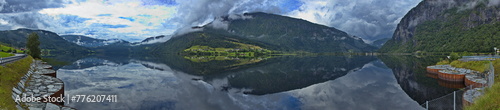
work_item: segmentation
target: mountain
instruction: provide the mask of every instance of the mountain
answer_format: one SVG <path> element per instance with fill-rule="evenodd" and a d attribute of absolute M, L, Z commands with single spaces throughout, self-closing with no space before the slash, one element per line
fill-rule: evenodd
<path fill-rule="evenodd" d="M 344 32 L 334 28 L 312 23 L 304 20 L 279 15 L 258 12 L 254 13 L 246 13 L 242 15 L 231 15 L 215 19 L 213 22 L 201 27 L 196 27 L 194 28 L 203 30 L 182 35 L 175 36 L 168 41 L 161 45 L 159 50 L 174 50 L 168 52 L 178 52 L 198 43 L 202 43 L 205 45 L 217 45 L 220 47 L 229 47 L 232 45 L 224 41 L 243 41 L 257 45 L 268 49 L 287 52 L 301 51 L 321 53 L 324 52 L 369 52 L 377 48 L 363 42 L 361 38 L 349 35 Z M 207 42 L 192 42 L 203 37 Z M 208 40 L 213 38 L 218 39 L 218 41 Z"/>
<path fill-rule="evenodd" d="M 151 37 L 144 40 L 140 42 L 136 42 L 132 43 L 121 39 L 108 39 L 106 40 L 102 39 L 98 39 L 80 35 L 64 35 L 60 37 L 62 37 L 66 40 L 75 44 L 86 47 L 96 52 L 96 54 L 103 55 L 116 55 L 125 56 L 133 54 L 137 54 L 141 55 L 148 52 L 151 46 L 156 43 L 165 38 L 165 36 L 161 35 L 162 36 Z"/>
<path fill-rule="evenodd" d="M 86 53 L 90 52 L 90 50 L 86 48 L 67 41 L 55 33 L 53 32 L 42 30 L 20 29 L 16 29 L 18 30 L 12 30 L 0 31 L 0 42 L 2 42 L 6 44 L 8 44 L 14 47 L 25 47 L 27 40 L 27 38 L 29 34 L 34 32 L 38 34 L 40 42 L 41 42 L 40 47 L 41 49 L 46 51 L 50 51 L 50 53 Z"/>
<path fill-rule="evenodd" d="M 391 39 L 392 38 L 381 38 L 383 39 L 379 39 L 374 41 L 373 42 L 371 45 L 379 48 L 383 46 L 387 41 Z"/>
<path fill-rule="evenodd" d="M 250 45 L 265 49 L 269 48 L 273 49 L 277 49 L 275 45 L 271 45 L 251 40 L 234 35 L 226 33 L 220 33 L 209 31 L 201 31 L 197 32 L 193 32 L 185 34 L 180 36 L 174 37 L 164 43 L 154 45 L 152 51 L 155 53 L 174 53 L 185 52 L 185 50 L 194 47 L 198 47 L 205 46 L 211 48 L 241 49 L 242 45 Z"/>
<path fill-rule="evenodd" d="M 79 35 L 62 35 L 61 37 L 68 41 L 76 44 L 81 46 L 88 47 L 98 47 L 108 45 L 119 42 L 128 42 L 120 39 L 108 39 L 108 40 L 92 38 L 90 37 Z"/>
<path fill-rule="evenodd" d="M 133 45 L 140 45 L 149 44 L 162 43 L 167 41 L 167 39 L 168 41 L 170 37 L 168 37 L 164 35 L 160 35 L 160 36 L 151 37 L 147 38 L 140 42 L 134 42 Z"/>
<path fill-rule="evenodd" d="M 460 51 L 479 52 L 491 52 L 495 46 L 500 46 L 500 27 L 500 13 L 499 4 L 491 0 L 424 0 L 411 10 L 402 18 L 395 31 L 392 38 L 378 51 L 383 52 L 414 52 L 418 51 L 437 52 L 456 52 Z"/>
<path fill-rule="evenodd" d="M 117 55 L 127 55 L 135 52 L 133 48 L 135 48 L 136 47 L 132 46 L 130 42 L 121 40 L 120 41 L 113 43 L 102 46 L 97 47 L 93 48 L 92 49 L 97 52 L 96 53 L 100 54 Z"/>
<path fill-rule="evenodd" d="M 346 52 L 350 51 L 359 52 L 368 52 L 374 50 L 375 48 L 363 42 L 361 38 L 349 35 L 347 33 L 334 28 L 309 22 L 309 21 L 279 15 L 257 12 L 255 13 L 248 13 L 235 17 L 228 16 L 225 21 L 228 25 L 228 31 L 232 33 L 246 38 L 280 46 L 285 50 L 294 51 L 323 52 Z"/>

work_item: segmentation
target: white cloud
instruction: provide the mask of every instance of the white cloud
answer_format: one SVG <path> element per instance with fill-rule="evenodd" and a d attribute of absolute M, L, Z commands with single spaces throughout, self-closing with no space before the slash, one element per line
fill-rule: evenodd
<path fill-rule="evenodd" d="M 57 8 L 47 8 L 40 11 L 38 13 L 49 15 L 53 17 L 58 21 L 61 21 L 60 15 L 74 15 L 83 18 L 90 19 L 80 23 L 72 24 L 79 27 L 70 26 L 69 29 L 81 31 L 92 31 L 92 28 L 101 28 L 106 30 L 96 30 L 102 33 L 108 32 L 108 34 L 116 33 L 115 37 L 111 38 L 120 38 L 121 35 L 132 37 L 136 37 L 137 40 L 153 36 L 165 34 L 170 34 L 176 29 L 171 29 L 165 28 L 162 24 L 164 20 L 170 18 L 175 13 L 176 7 L 170 6 L 155 5 L 149 6 L 143 6 L 141 1 L 129 1 L 125 2 L 119 1 L 108 1 L 104 2 L 99 0 L 90 0 L 85 2 L 73 2 L 73 4 L 66 4 L 65 7 Z M 114 28 L 93 27 L 92 24 L 120 25 L 124 27 Z M 65 33 L 69 27 L 63 27 L 53 26 L 49 28 L 56 28 L 52 31 L 61 31 L 58 33 L 73 34 L 71 33 Z M 165 31 L 151 31 L 160 29 Z M 105 38 L 109 38 L 109 36 L 99 36 Z M 85 32 L 73 32 L 76 33 L 87 33 Z M 64 22 L 54 22 L 60 24 Z M 81 29 L 74 29 L 79 28 Z"/>
<path fill-rule="evenodd" d="M 304 19 L 312 22 L 337 28 L 351 34 L 370 40 L 375 40 L 381 38 L 387 38 L 391 36 L 397 24 L 402 17 L 412 8 L 418 4 L 422 0 L 405 0 L 401 1 L 385 0 L 368 0 L 354 1 L 332 0 L 324 1 L 326 0 L 303 0 L 304 4 L 297 10 L 288 13 L 287 15 L 293 17 Z"/>
<path fill-rule="evenodd" d="M 185 31 L 192 26 L 196 26 L 203 25 L 212 21 L 217 17 L 236 14 L 241 14 L 247 12 L 264 12 L 278 14 L 300 18 L 316 23 L 338 28 L 351 34 L 371 40 L 383 37 L 390 37 L 396 25 L 404 14 L 422 0 L 405 0 L 401 1 L 379 0 L 346 1 L 334 0 L 233 0 L 171 0 L 167 1 L 149 0 L 131 0 L 127 1 L 119 0 L 46 0 L 38 1 L 34 0 L 22 1 L 11 1 L 0 0 L 0 9 L 7 7 L 15 7 L 7 10 L 0 10 L 0 13 L 4 12 L 11 13 L 0 17 L 9 24 L 0 27 L 1 30 L 20 28 L 31 28 L 48 30 L 61 34 L 76 34 L 92 36 L 100 38 L 119 38 L 136 41 L 141 40 L 147 37 L 172 34 L 175 30 Z M 40 6 L 28 7 L 23 6 L 34 3 Z M 489 4 L 495 4 L 495 0 L 490 0 Z M 219 26 L 224 27 L 221 23 Z"/>
<path fill-rule="evenodd" d="M 241 14 L 247 12 L 257 12 L 255 11 L 263 12 L 279 14 L 283 11 L 278 7 L 283 3 L 287 1 L 279 0 L 272 1 L 266 0 L 175 0 L 178 4 L 176 12 L 174 17 L 167 20 L 167 23 L 177 24 L 177 28 L 180 28 L 179 32 L 191 32 L 185 30 L 193 26 L 197 26 L 204 25 L 214 20 L 214 18 L 234 14 Z"/>
<path fill-rule="evenodd" d="M 8 22 L 2 19 L 0 19 L 0 25 L 5 25 L 10 24 Z"/>
<path fill-rule="evenodd" d="M 495 6 L 500 5 L 500 0 L 489 0 L 488 6 Z"/>

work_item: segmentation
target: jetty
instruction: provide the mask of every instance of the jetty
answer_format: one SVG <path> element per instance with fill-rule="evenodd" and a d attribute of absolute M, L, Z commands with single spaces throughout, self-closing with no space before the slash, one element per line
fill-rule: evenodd
<path fill-rule="evenodd" d="M 475 99 L 483 94 L 482 92 L 487 86 L 491 86 L 493 84 L 494 72 L 492 65 L 490 63 L 490 69 L 483 72 L 473 70 L 464 68 L 460 68 L 454 67 L 450 65 L 437 65 L 427 66 L 426 69 L 427 73 L 426 76 L 438 79 L 439 85 L 450 88 L 457 88 L 455 89 L 465 88 L 465 92 L 462 96 L 463 105 L 471 105 Z M 485 57 L 480 57 L 468 56 L 458 60 L 465 62 L 472 61 L 491 61 L 495 58 Z"/>

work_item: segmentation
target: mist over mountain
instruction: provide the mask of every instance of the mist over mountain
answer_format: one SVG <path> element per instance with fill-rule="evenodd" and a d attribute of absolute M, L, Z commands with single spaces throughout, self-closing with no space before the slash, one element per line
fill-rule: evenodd
<path fill-rule="evenodd" d="M 62 35 L 61 37 L 68 41 L 76 44 L 81 46 L 88 47 L 97 47 L 104 46 L 119 42 L 124 42 L 128 43 L 129 42 L 124 40 L 118 39 L 106 39 L 108 40 L 92 38 L 87 36 L 79 35 Z"/>
<path fill-rule="evenodd" d="M 278 15 L 259 12 L 254 13 L 248 13 L 241 15 L 230 15 L 215 19 L 214 21 L 202 27 L 193 27 L 197 29 L 201 28 L 201 32 L 193 32 L 176 36 L 161 45 L 158 50 L 167 50 L 175 53 L 182 49 L 168 47 L 174 45 L 184 45 L 183 48 L 195 45 L 199 45 L 199 43 L 193 42 L 198 38 L 207 38 L 202 35 L 217 37 L 224 37 L 231 36 L 231 39 L 245 39 L 245 41 L 249 41 L 261 44 L 262 46 L 280 51 L 284 51 L 289 52 L 296 51 L 315 52 L 319 53 L 324 52 L 369 52 L 377 48 L 367 44 L 360 38 L 353 36 L 334 28 L 309 22 L 304 20 Z M 206 40 L 209 42 L 220 42 L 212 40 Z M 198 35 L 192 34 L 193 33 L 198 33 Z"/>

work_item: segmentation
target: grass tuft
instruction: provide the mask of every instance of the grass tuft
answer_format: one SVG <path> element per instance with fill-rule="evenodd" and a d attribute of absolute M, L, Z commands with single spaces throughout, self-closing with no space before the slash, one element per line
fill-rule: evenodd
<path fill-rule="evenodd" d="M 494 66 L 495 72 L 496 78 L 495 76 L 495 81 L 494 85 L 490 88 L 487 88 L 483 96 L 482 96 L 475 100 L 474 104 L 470 106 L 465 107 L 465 110 L 500 110 L 500 67 L 500 59 L 496 59 L 496 60 L 492 62 Z"/>
<path fill-rule="evenodd" d="M 16 105 L 14 101 L 11 96 L 12 96 L 12 88 L 15 87 L 20 80 L 22 76 L 24 76 L 29 70 L 31 62 L 32 64 L 33 59 L 30 55 L 28 57 L 9 64 L 6 64 L 4 68 L 4 66 L 0 66 L 0 109 L 6 109 L 11 110 L 18 109 L 14 106 Z"/>
<path fill-rule="evenodd" d="M 2 52 L 0 52 L 0 58 L 5 57 L 13 56 L 13 54 Z"/>
<path fill-rule="evenodd" d="M 488 69 L 489 65 L 488 67 L 489 61 L 472 61 L 464 62 L 456 60 L 450 63 L 451 66 L 459 68 L 465 68 L 481 72 L 483 72 Z"/>

